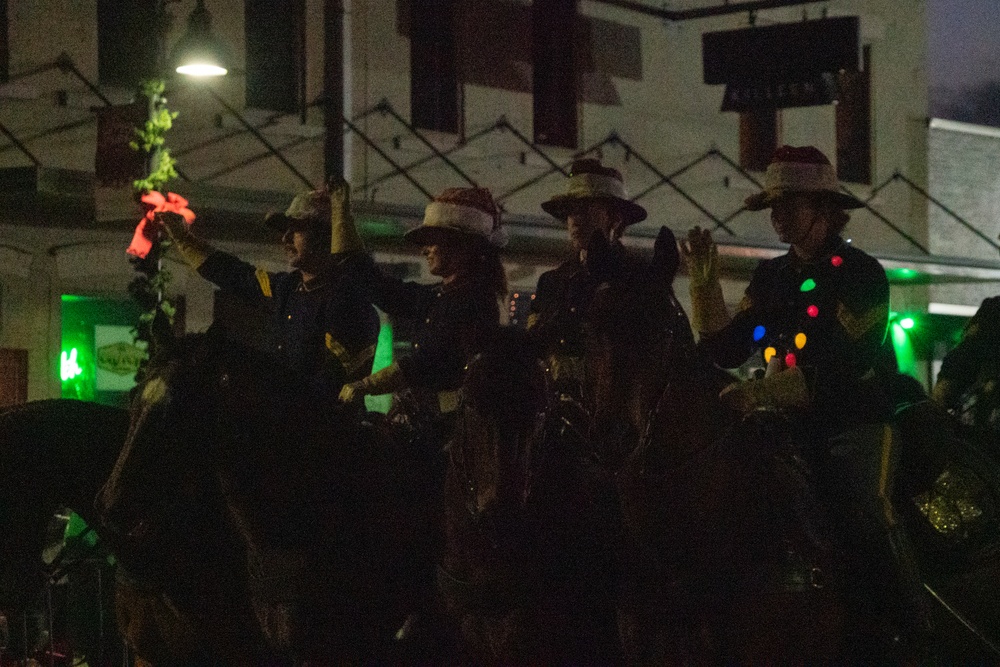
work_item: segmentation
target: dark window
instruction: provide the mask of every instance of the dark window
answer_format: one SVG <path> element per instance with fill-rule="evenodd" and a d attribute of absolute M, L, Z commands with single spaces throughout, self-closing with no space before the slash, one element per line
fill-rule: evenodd
<path fill-rule="evenodd" d="M 245 0 L 246 77 L 246 106 L 288 113 L 295 113 L 304 107 L 304 34 L 305 0 Z"/>
<path fill-rule="evenodd" d="M 756 109 L 752 111 L 745 111 L 740 114 L 740 166 L 751 171 L 765 171 L 778 144 L 778 109 Z"/>
<path fill-rule="evenodd" d="M 840 93 L 835 112 L 838 178 L 843 181 L 865 184 L 871 184 L 871 102 L 870 79 L 870 46 L 865 46 L 863 50 L 862 69 L 858 72 L 848 70 L 840 73 L 838 79 Z"/>
<path fill-rule="evenodd" d="M 578 75 L 575 31 L 578 27 L 576 0 L 534 0 L 532 8 L 533 109 L 534 129 L 534 142 L 541 144 L 576 148 L 578 140 Z"/>
<path fill-rule="evenodd" d="M 156 34 L 158 0 L 97 0 L 98 29 L 98 77 L 100 83 L 135 88 L 143 81 L 157 76 L 157 55 L 158 41 Z"/>
<path fill-rule="evenodd" d="M 4 82 L 8 80 L 9 76 L 9 66 L 10 56 L 8 26 L 8 5 L 7 0 L 0 0 L 0 82 Z"/>
<path fill-rule="evenodd" d="M 775 108 L 764 108 L 739 113 L 739 161 L 742 168 L 753 171 L 765 171 L 777 146 L 778 140 L 778 114 Z"/>
<path fill-rule="evenodd" d="M 415 0 L 410 3 L 409 24 L 410 29 L 411 91 L 411 118 L 413 125 L 418 128 L 459 134 L 461 94 L 457 63 L 456 30 L 457 21 L 455 0 Z"/>

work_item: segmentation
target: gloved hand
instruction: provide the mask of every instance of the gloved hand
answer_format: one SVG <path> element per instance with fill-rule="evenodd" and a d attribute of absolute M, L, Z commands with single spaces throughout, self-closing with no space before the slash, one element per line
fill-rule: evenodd
<path fill-rule="evenodd" d="M 192 268 L 196 270 L 214 250 L 209 244 L 198 238 L 191 232 L 188 224 L 182 216 L 176 213 L 168 211 L 156 213 L 155 219 L 165 230 L 184 261 Z"/>
<path fill-rule="evenodd" d="M 804 373 L 797 367 L 791 367 L 764 378 L 737 383 L 727 386 L 720 394 L 720 398 L 726 406 L 742 414 L 746 414 L 758 408 L 788 408 L 805 407 L 810 403 L 810 397 Z"/>
<path fill-rule="evenodd" d="M 350 208 L 350 186 L 345 180 L 332 180 L 328 185 L 331 208 L 331 254 L 364 250 L 364 244 L 357 230 Z"/>
<path fill-rule="evenodd" d="M 361 400 L 365 395 L 377 395 L 395 392 L 405 386 L 405 379 L 398 363 L 394 363 L 389 366 L 361 380 L 344 385 L 338 397 L 342 402 L 348 403 Z"/>
<path fill-rule="evenodd" d="M 681 250 L 687 269 L 692 288 L 708 286 L 719 282 L 718 267 L 718 249 L 711 236 L 711 232 L 697 226 L 689 231 L 686 241 L 681 244 Z"/>
<path fill-rule="evenodd" d="M 697 226 L 688 232 L 687 240 L 682 245 L 681 250 L 689 275 L 689 289 L 692 301 L 692 326 L 700 333 L 713 333 L 725 327 L 731 319 L 726 307 L 719 278 L 718 263 L 718 249 L 711 237 L 711 233 Z"/>
<path fill-rule="evenodd" d="M 361 401 L 367 393 L 365 386 L 365 379 L 356 382 L 345 384 L 340 391 L 338 398 L 341 402 L 349 404 Z"/>

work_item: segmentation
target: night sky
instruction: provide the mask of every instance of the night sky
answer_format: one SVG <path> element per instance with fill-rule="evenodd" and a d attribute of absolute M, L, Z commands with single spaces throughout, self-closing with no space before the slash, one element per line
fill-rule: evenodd
<path fill-rule="evenodd" d="M 928 61 L 930 96 L 930 116 L 1000 127 L 1000 0 L 927 0 L 928 35 Z"/>

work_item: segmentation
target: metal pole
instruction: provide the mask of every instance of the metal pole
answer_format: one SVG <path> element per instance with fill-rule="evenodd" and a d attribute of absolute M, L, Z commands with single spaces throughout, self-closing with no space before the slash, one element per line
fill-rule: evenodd
<path fill-rule="evenodd" d="M 326 181 L 344 179 L 344 137 L 343 133 L 344 101 L 344 9 L 343 0 L 324 0 L 324 102 L 323 106 L 325 134 L 324 141 L 324 173 Z"/>

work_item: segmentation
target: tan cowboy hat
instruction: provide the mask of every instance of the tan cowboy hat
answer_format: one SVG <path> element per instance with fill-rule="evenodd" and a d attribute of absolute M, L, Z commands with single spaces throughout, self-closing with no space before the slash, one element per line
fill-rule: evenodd
<path fill-rule="evenodd" d="M 628 199 L 621 173 L 616 169 L 602 166 L 598 160 L 590 158 L 573 161 L 570 168 L 567 193 L 554 196 L 541 204 L 542 209 L 554 217 L 563 220 L 567 218 L 570 212 L 582 202 L 593 201 L 605 202 L 620 212 L 626 225 L 630 225 L 646 219 L 647 211 L 641 206 Z"/>
<path fill-rule="evenodd" d="M 768 208 L 777 200 L 790 194 L 803 193 L 822 193 L 833 203 L 843 209 L 863 208 L 865 204 L 852 195 L 840 190 L 836 172 L 829 160 L 820 150 L 812 146 L 799 147 L 783 146 L 776 150 L 766 171 L 764 190 L 746 198 L 744 203 L 747 210 L 756 211 Z"/>
<path fill-rule="evenodd" d="M 266 215 L 264 222 L 266 226 L 283 233 L 291 227 L 315 227 L 325 230 L 329 228 L 331 219 L 331 207 L 329 190 L 321 189 L 297 194 L 287 209 L 284 213 L 273 212 Z"/>
<path fill-rule="evenodd" d="M 501 223 L 500 212 L 489 190 L 485 188 L 449 188 L 437 196 L 427 205 L 422 223 L 404 235 L 404 239 L 419 245 L 425 245 L 431 242 L 437 233 L 461 234 L 479 237 L 498 247 L 506 246 L 507 234 Z"/>

